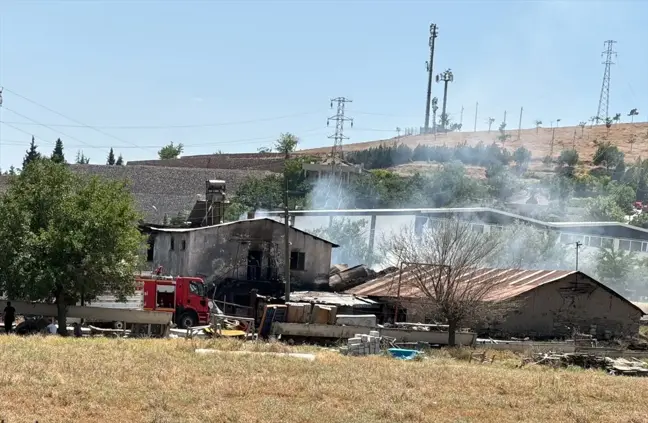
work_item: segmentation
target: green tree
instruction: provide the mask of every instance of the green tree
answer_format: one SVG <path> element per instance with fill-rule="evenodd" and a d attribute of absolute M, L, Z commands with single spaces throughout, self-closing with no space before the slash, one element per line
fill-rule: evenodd
<path fill-rule="evenodd" d="M 282 133 L 275 143 L 274 147 L 277 152 L 285 154 L 287 153 L 291 153 L 295 151 L 299 141 L 298 137 L 293 134 L 289 133 Z"/>
<path fill-rule="evenodd" d="M 55 144 L 55 147 L 51 156 L 51 160 L 56 163 L 66 163 L 64 155 L 62 139 L 58 138 Z"/>
<path fill-rule="evenodd" d="M 0 204 L 0 290 L 6 292 L 9 298 L 30 301 L 43 301 L 56 303 L 58 310 L 59 333 L 66 334 L 67 306 L 75 304 L 82 298 L 91 299 L 107 291 L 123 296 L 134 292 L 134 273 L 139 265 L 144 243 L 137 226 L 140 216 L 136 210 L 135 202 L 125 183 L 83 177 L 72 172 L 66 166 L 48 161 L 34 161 L 12 181 Z"/>
<path fill-rule="evenodd" d="M 527 169 L 532 157 L 531 151 L 522 146 L 516 149 L 513 154 L 513 159 L 515 162 L 518 169 L 523 172 Z"/>
<path fill-rule="evenodd" d="M 89 158 L 85 156 L 82 150 L 78 150 L 76 155 L 75 162 L 77 164 L 89 164 Z"/>
<path fill-rule="evenodd" d="M 600 143 L 593 157 L 592 163 L 597 166 L 603 164 L 607 170 L 614 169 L 618 165 L 624 161 L 624 153 L 619 150 L 617 146 L 612 145 L 608 142 L 604 143 Z"/>
<path fill-rule="evenodd" d="M 536 120 L 535 123 L 536 129 L 536 133 L 540 132 L 539 131 L 539 129 L 543 123 L 542 120 Z"/>
<path fill-rule="evenodd" d="M 184 144 L 180 143 L 176 145 L 172 142 L 171 142 L 158 151 L 158 155 L 160 160 L 169 159 L 174 159 L 179 158 L 181 154 L 184 150 Z"/>
<path fill-rule="evenodd" d="M 27 166 L 27 165 L 41 158 L 41 154 L 39 153 L 37 149 L 37 145 L 35 143 L 35 139 L 32 135 L 32 137 L 29 149 L 27 151 L 23 161 L 23 165 L 22 167 L 24 170 Z"/>
<path fill-rule="evenodd" d="M 602 248 L 599 252 L 597 259 L 596 272 L 599 279 L 604 283 L 621 294 L 627 296 L 628 294 L 628 276 L 638 264 L 635 254 L 631 252 L 626 252 L 612 248 Z"/>
<path fill-rule="evenodd" d="M 614 201 L 625 214 L 631 214 L 633 209 L 633 204 L 636 198 L 635 190 L 630 186 L 613 182 L 608 188 L 610 196 L 614 199 Z"/>
<path fill-rule="evenodd" d="M 625 214 L 612 196 L 600 196 L 590 199 L 587 208 L 587 215 L 590 220 L 594 221 L 611 222 L 609 221 L 624 222 Z"/>
<path fill-rule="evenodd" d="M 502 122 L 499 127 L 498 130 L 500 134 L 497 138 L 499 141 L 503 143 L 510 138 L 511 138 L 511 134 L 507 134 L 506 131 L 506 126 L 507 126 L 506 122 Z"/>
<path fill-rule="evenodd" d="M 115 163 L 115 165 L 119 166 L 123 166 L 124 165 L 124 161 L 122 155 L 120 154 L 117 159 Z"/>
<path fill-rule="evenodd" d="M 642 212 L 636 216 L 631 220 L 630 224 L 644 229 L 648 229 L 648 213 L 644 213 Z"/>
<path fill-rule="evenodd" d="M 560 166 L 568 166 L 573 168 L 577 165 L 579 158 L 579 153 L 575 150 L 565 150 L 560 153 L 556 163 Z"/>
<path fill-rule="evenodd" d="M 107 159 L 107 165 L 115 165 L 116 162 L 114 152 L 112 147 L 111 146 Z"/>
<path fill-rule="evenodd" d="M 629 111 L 628 116 L 631 117 L 631 123 L 635 122 L 634 121 L 634 117 L 639 115 L 639 112 L 637 108 L 634 108 Z"/>

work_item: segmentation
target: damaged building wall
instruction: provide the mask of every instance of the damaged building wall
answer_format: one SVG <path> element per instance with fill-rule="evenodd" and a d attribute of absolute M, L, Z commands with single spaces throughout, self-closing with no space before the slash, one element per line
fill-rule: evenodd
<path fill-rule="evenodd" d="M 187 248 L 190 244 L 191 232 L 176 232 L 172 233 L 162 233 L 156 234 L 153 246 L 153 260 L 154 266 L 162 265 L 165 273 L 172 275 L 192 276 L 193 274 L 189 273 L 189 256 Z"/>
<path fill-rule="evenodd" d="M 622 298 L 590 278 L 582 274 L 573 274 L 561 280 L 539 287 L 521 296 L 515 310 L 499 322 L 490 325 L 490 331 L 512 336 L 542 338 L 571 337 L 574 329 L 580 332 L 594 335 L 599 339 L 638 335 L 642 312 L 630 302 Z"/>
<path fill-rule="evenodd" d="M 629 301 L 621 297 L 601 284 L 581 273 L 575 273 L 556 281 L 535 288 L 498 306 L 507 313 L 494 312 L 489 323 L 473 321 L 463 322 L 461 326 L 470 327 L 476 330 L 480 336 L 490 336 L 498 338 L 516 337 L 538 339 L 572 338 L 574 329 L 581 333 L 592 334 L 598 339 L 606 339 L 638 335 L 642 312 Z M 403 300 L 399 302 L 399 307 L 407 312 L 399 313 L 399 320 L 415 323 L 420 322 L 432 323 L 430 316 L 435 314 L 430 301 L 419 299 Z M 397 301 L 393 298 L 382 298 L 383 302 L 395 305 Z M 393 312 L 385 320 L 393 320 Z"/>
<path fill-rule="evenodd" d="M 283 277 L 284 249 L 284 225 L 269 219 L 254 219 L 196 229 L 162 231 L 157 235 L 153 254 L 155 263 L 164 266 L 166 272 L 173 274 L 200 275 L 208 280 L 230 278 L 240 280 L 269 280 Z M 317 280 L 328 281 L 332 244 L 309 234 L 290 228 L 291 265 L 291 277 L 296 284 L 301 281 L 313 283 Z M 172 238 L 175 249 L 170 248 Z"/>

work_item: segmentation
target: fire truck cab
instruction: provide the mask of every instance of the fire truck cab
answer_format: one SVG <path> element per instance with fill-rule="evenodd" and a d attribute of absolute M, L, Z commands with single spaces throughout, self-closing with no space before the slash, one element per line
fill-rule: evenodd
<path fill-rule="evenodd" d="M 173 313 L 173 320 L 180 329 L 209 323 L 210 315 L 210 303 L 206 295 L 205 285 L 203 279 L 196 277 L 171 277 L 154 275 L 150 277 L 137 277 L 136 282 L 139 289 L 143 290 L 143 310 L 158 311 L 164 311 Z"/>

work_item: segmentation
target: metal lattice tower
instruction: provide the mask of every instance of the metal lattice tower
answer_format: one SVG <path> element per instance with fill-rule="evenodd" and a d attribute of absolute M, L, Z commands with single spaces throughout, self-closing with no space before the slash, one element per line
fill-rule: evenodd
<path fill-rule="evenodd" d="M 617 42 L 613 40 L 608 40 L 603 44 L 606 46 L 606 50 L 601 55 L 606 59 L 602 62 L 605 66 L 602 84 L 596 118 L 596 122 L 598 123 L 600 119 L 608 120 L 609 116 L 609 101 L 610 79 L 610 75 L 611 65 L 614 64 L 613 57 L 616 57 L 616 53 L 613 49 L 614 44 Z"/>
<path fill-rule="evenodd" d="M 428 73 L 428 81 L 426 101 L 426 107 L 424 127 L 425 133 L 429 133 L 430 108 L 432 87 L 433 65 L 435 45 L 435 40 L 438 34 L 436 24 L 430 24 L 430 33 L 429 40 L 430 54 L 429 61 L 426 62 L 426 69 Z"/>
<path fill-rule="evenodd" d="M 331 99 L 331 103 L 330 107 L 333 108 L 333 103 L 337 102 L 337 113 L 327 119 L 327 125 L 328 127 L 331 121 L 335 121 L 335 134 L 328 136 L 329 139 L 333 139 L 334 143 L 332 149 L 332 162 L 334 165 L 336 161 L 340 162 L 343 158 L 342 146 L 345 139 L 349 139 L 350 138 L 344 135 L 344 123 L 348 121 L 353 128 L 353 119 L 345 116 L 345 104 L 353 101 L 344 97 L 339 97 L 337 98 Z"/>

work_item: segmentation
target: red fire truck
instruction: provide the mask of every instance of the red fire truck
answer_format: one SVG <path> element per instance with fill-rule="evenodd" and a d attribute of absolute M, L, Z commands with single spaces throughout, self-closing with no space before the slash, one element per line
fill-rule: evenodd
<path fill-rule="evenodd" d="M 152 276 L 135 276 L 136 290 L 134 295 L 120 301 L 112 294 L 101 295 L 87 305 L 91 306 L 120 309 L 133 309 L 168 312 L 173 314 L 173 320 L 180 329 L 209 323 L 211 303 L 207 297 L 204 281 L 198 277 L 180 277 L 160 276 L 160 268 Z M 114 322 L 91 322 L 95 323 L 108 323 L 114 328 L 123 329 L 122 322 L 116 321 Z"/>
<path fill-rule="evenodd" d="M 173 319 L 179 328 L 185 328 L 209 323 L 210 315 L 210 303 L 206 295 L 205 285 L 203 279 L 196 277 L 171 277 L 153 276 L 151 277 L 137 277 L 136 282 L 143 292 L 143 309 L 153 311 L 165 311 L 173 313 Z"/>

